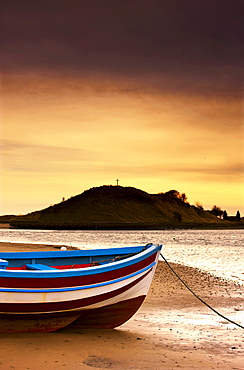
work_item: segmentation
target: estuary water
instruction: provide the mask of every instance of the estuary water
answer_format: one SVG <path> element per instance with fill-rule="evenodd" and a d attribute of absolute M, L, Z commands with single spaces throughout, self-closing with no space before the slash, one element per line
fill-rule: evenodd
<path fill-rule="evenodd" d="M 198 268 L 223 278 L 235 281 L 244 285 L 244 230 L 150 230 L 143 231 L 111 230 L 107 231 L 97 230 L 68 231 L 46 230 L 28 230 L 6 229 L 0 229 L 0 241 L 5 242 L 14 242 L 58 245 L 73 246 L 82 249 L 143 245 L 149 243 L 163 244 L 162 254 L 170 262 L 174 262 Z"/>

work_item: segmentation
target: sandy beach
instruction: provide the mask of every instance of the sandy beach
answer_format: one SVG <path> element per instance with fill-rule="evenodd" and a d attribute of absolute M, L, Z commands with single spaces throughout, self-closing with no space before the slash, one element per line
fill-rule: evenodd
<path fill-rule="evenodd" d="M 0 334 L 0 369 L 71 369 L 156 369 L 227 369 L 244 370 L 244 330 L 230 323 L 216 314 L 193 296 L 175 276 L 164 262 L 160 261 L 149 293 L 144 303 L 138 312 L 125 324 L 115 330 L 86 330 L 77 328 L 65 329 L 52 333 L 38 333 Z M 217 311 L 244 326 L 244 287 L 234 283 L 220 279 L 197 269 L 176 264 L 171 264 L 174 269 L 190 287 L 198 295 Z M 9 243 L 0 243 L 0 251 L 49 250 L 56 249 L 56 246 Z"/>

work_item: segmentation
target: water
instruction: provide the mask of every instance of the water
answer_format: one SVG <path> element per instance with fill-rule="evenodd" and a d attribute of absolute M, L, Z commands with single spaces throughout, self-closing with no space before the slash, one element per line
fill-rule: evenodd
<path fill-rule="evenodd" d="M 72 231 L 28 230 L 0 229 L 0 241 L 60 245 L 73 246 L 83 249 L 125 246 L 141 245 L 153 242 L 163 244 L 163 256 L 170 262 L 175 262 L 194 267 L 196 267 L 220 277 L 236 281 L 241 284 L 244 284 L 244 230 L 167 230 L 145 231 Z"/>

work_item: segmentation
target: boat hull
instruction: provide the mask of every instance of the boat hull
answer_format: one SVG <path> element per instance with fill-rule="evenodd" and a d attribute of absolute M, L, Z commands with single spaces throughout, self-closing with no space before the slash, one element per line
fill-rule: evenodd
<path fill-rule="evenodd" d="M 131 257 L 122 261 L 91 268 L 57 271 L 40 271 L 36 272 L 16 271 L 0 271 L 0 281 L 3 285 L 0 289 L 0 332 L 5 333 L 28 332 L 52 332 L 66 327 L 79 328 L 114 328 L 121 325 L 132 317 L 143 303 L 149 289 L 156 267 L 161 247 L 155 249 L 151 248 L 147 251 L 143 251 L 141 255 Z"/>
<path fill-rule="evenodd" d="M 95 309 L 87 309 L 75 314 L 71 312 L 61 313 L 53 313 L 31 314 L 27 315 L 23 314 L 4 314 L 0 315 L 0 332 L 3 333 L 38 332 L 51 332 L 59 330 L 63 328 L 79 329 L 83 328 L 110 329 L 120 326 L 131 318 L 136 312 L 144 301 L 145 296 L 142 296 Z"/>
<path fill-rule="evenodd" d="M 72 328 L 85 328 L 108 329 L 115 328 L 121 325 L 130 319 L 138 310 L 142 304 L 146 296 L 141 296 L 134 298 L 130 299 L 110 305 L 96 309 L 84 310 L 78 318 L 67 327 Z"/>
<path fill-rule="evenodd" d="M 79 317 L 79 314 L 73 315 L 75 314 L 62 313 L 53 313 L 27 314 L 29 315 L 16 313 L 12 314 L 0 314 L 0 333 L 12 333 L 35 332 L 51 332 L 56 331 L 62 328 L 67 326 Z"/>

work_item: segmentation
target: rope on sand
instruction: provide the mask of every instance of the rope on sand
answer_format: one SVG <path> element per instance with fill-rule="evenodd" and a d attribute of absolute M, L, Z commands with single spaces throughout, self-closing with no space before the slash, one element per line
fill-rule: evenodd
<path fill-rule="evenodd" d="M 170 269 L 176 276 L 187 289 L 200 301 L 215 313 L 229 322 L 243 329 L 244 329 L 244 326 L 241 325 L 231 320 L 223 315 L 213 308 L 207 303 L 192 291 L 192 290 L 181 278 L 178 274 L 172 267 L 166 259 L 162 254 L 161 252 L 160 254 L 161 256 L 166 263 L 167 265 Z"/>

